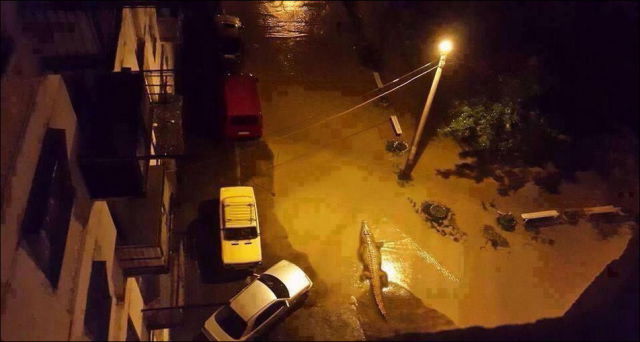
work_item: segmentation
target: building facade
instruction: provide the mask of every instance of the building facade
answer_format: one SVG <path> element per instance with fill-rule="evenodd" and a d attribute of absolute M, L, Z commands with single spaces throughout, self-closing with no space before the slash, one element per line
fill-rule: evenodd
<path fill-rule="evenodd" d="M 175 38 L 161 40 L 156 7 L 124 7 L 120 4 L 84 5 L 50 2 L 2 2 L 2 25 L 1 134 L 2 138 L 1 275 L 1 339 L 6 340 L 168 340 L 168 330 L 181 316 L 161 317 L 144 313 L 152 307 L 181 305 L 181 250 L 171 248 L 173 194 L 176 190 L 173 161 L 157 155 L 153 113 L 162 106 L 163 98 L 172 96 Z M 168 15 L 165 20 L 178 30 L 179 17 Z"/>

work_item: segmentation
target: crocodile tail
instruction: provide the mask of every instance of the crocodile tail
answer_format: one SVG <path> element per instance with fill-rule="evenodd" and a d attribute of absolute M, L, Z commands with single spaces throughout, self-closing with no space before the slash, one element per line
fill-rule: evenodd
<path fill-rule="evenodd" d="M 375 291 L 374 296 L 380 312 L 385 319 L 387 318 L 386 313 L 387 315 L 384 305 L 381 294 L 377 293 L 377 291 Z"/>
<path fill-rule="evenodd" d="M 386 319 L 386 310 L 384 306 L 384 302 L 383 302 L 381 285 L 380 281 L 378 277 L 372 277 L 371 281 L 372 291 L 373 289 L 374 298 L 379 310 L 384 318 Z"/>

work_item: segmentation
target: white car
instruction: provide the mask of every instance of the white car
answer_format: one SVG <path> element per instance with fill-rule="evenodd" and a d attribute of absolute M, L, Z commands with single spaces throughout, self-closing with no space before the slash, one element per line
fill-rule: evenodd
<path fill-rule="evenodd" d="M 295 304 L 303 300 L 305 294 L 309 291 L 313 284 L 303 270 L 289 261 L 282 260 L 260 275 L 239 293 L 231 299 L 228 305 L 223 306 L 214 312 L 210 318 L 205 322 L 202 332 L 209 340 L 220 341 L 243 341 L 251 339 L 262 333 L 272 324 L 292 309 Z"/>

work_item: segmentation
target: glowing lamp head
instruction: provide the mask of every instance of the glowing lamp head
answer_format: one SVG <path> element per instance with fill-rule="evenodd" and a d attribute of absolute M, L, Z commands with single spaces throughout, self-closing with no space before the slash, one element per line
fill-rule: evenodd
<path fill-rule="evenodd" d="M 452 50 L 453 46 L 452 42 L 449 40 L 444 40 L 439 43 L 438 47 L 441 54 L 445 55 L 449 53 Z"/>

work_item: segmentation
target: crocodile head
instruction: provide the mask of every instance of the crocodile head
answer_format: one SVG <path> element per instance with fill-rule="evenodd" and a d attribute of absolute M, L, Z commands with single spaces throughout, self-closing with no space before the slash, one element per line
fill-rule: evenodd
<path fill-rule="evenodd" d="M 371 235 L 371 231 L 370 231 L 366 221 L 362 221 L 361 228 L 361 239 L 364 243 L 367 240 L 369 235 Z"/>

